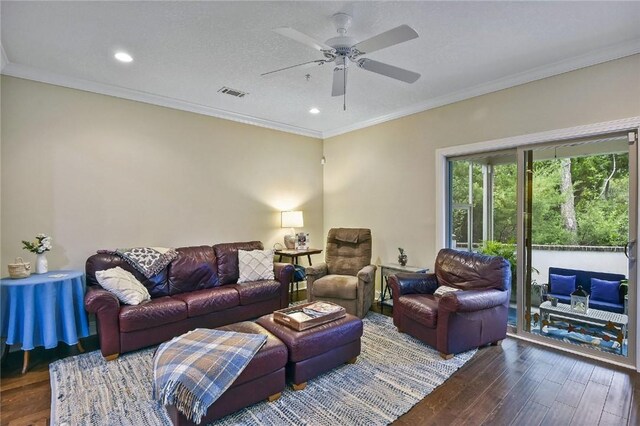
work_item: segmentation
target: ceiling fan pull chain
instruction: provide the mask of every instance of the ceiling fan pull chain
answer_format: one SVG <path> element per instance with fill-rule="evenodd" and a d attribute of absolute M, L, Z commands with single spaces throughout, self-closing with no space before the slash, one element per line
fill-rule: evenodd
<path fill-rule="evenodd" d="M 345 59 L 343 70 L 344 70 L 343 87 L 344 91 L 343 96 L 343 111 L 346 111 L 346 81 L 347 75 L 346 77 L 347 67 L 347 63 Z"/>

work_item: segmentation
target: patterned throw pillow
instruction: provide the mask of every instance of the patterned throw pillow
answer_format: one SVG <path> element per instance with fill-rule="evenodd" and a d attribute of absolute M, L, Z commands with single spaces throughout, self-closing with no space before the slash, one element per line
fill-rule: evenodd
<path fill-rule="evenodd" d="M 253 251 L 238 250 L 239 277 L 238 282 L 239 283 L 249 282 L 261 280 L 274 280 L 274 264 L 273 262 L 274 250 L 251 250 Z"/>
<path fill-rule="evenodd" d="M 107 270 L 100 271 L 96 271 L 95 275 L 98 282 L 103 288 L 116 296 L 122 303 L 130 305 L 137 305 L 146 300 L 150 300 L 150 295 L 146 287 L 129 272 L 119 267 L 115 267 Z"/>

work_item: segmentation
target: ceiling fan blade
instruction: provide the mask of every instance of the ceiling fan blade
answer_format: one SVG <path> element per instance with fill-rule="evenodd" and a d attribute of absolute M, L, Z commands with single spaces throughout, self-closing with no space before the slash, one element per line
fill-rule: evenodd
<path fill-rule="evenodd" d="M 333 97 L 340 96 L 344 95 L 346 90 L 346 70 L 342 67 L 335 67 L 333 73 L 333 78 L 332 95 Z"/>
<path fill-rule="evenodd" d="M 418 73 L 384 63 L 377 61 L 363 58 L 358 61 L 358 66 L 363 69 L 409 83 L 413 83 L 419 79 L 421 75 Z"/>
<path fill-rule="evenodd" d="M 360 42 L 353 46 L 355 48 L 362 54 L 370 53 L 379 50 L 419 37 L 417 32 L 407 25 L 401 25 L 397 27 Z"/>
<path fill-rule="evenodd" d="M 322 65 L 327 62 L 330 62 L 326 60 L 312 60 L 314 61 L 310 61 L 299 64 L 294 65 L 271 71 L 264 73 L 261 74 L 262 77 L 266 77 L 270 76 L 275 73 L 298 67 L 306 68 L 310 68 L 314 66 Z"/>
<path fill-rule="evenodd" d="M 330 52 L 334 52 L 333 48 L 323 43 L 318 41 L 311 37 L 299 31 L 289 27 L 282 27 L 272 30 L 275 32 L 286 37 L 298 42 L 306 45 L 316 50 L 323 52 L 327 51 Z"/>

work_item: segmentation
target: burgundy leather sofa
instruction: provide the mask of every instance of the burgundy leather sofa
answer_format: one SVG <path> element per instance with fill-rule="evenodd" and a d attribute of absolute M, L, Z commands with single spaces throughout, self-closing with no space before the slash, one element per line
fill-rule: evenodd
<path fill-rule="evenodd" d="M 437 256 L 435 264 L 435 274 L 399 274 L 388 277 L 393 295 L 393 320 L 399 331 L 413 336 L 438 350 L 443 358 L 448 359 L 455 354 L 490 343 L 499 344 L 506 336 L 507 322 L 511 284 L 510 263 L 503 258 L 447 249 L 442 249 Z M 435 289 L 443 285 L 456 288 L 462 291 L 451 292 L 439 297 L 434 296 Z"/>
<path fill-rule="evenodd" d="M 266 280 L 237 284 L 239 274 L 237 250 L 263 249 L 262 243 L 258 241 L 201 246 L 177 248 L 178 256 L 161 272 L 150 279 L 146 278 L 118 256 L 104 253 L 93 254 L 86 262 L 86 277 L 88 289 L 85 295 L 85 307 L 88 312 L 96 315 L 97 327 L 102 355 L 109 360 L 114 359 L 120 354 L 160 343 L 198 327 L 213 328 L 255 318 L 288 306 L 288 291 L 294 268 L 291 264 L 274 263 L 275 280 Z M 148 302 L 135 306 L 124 305 L 113 295 L 99 285 L 95 276 L 95 271 L 113 268 L 118 266 L 129 271 L 148 288 L 152 299 Z"/>

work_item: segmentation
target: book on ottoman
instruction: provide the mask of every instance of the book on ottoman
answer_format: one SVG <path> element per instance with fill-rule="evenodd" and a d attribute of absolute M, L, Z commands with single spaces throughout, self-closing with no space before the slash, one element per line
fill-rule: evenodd
<path fill-rule="evenodd" d="M 329 302 L 312 302 L 274 311 L 273 315 L 274 321 L 285 325 L 295 330 L 300 331 L 305 330 L 343 317 L 347 314 L 345 308 Z"/>

